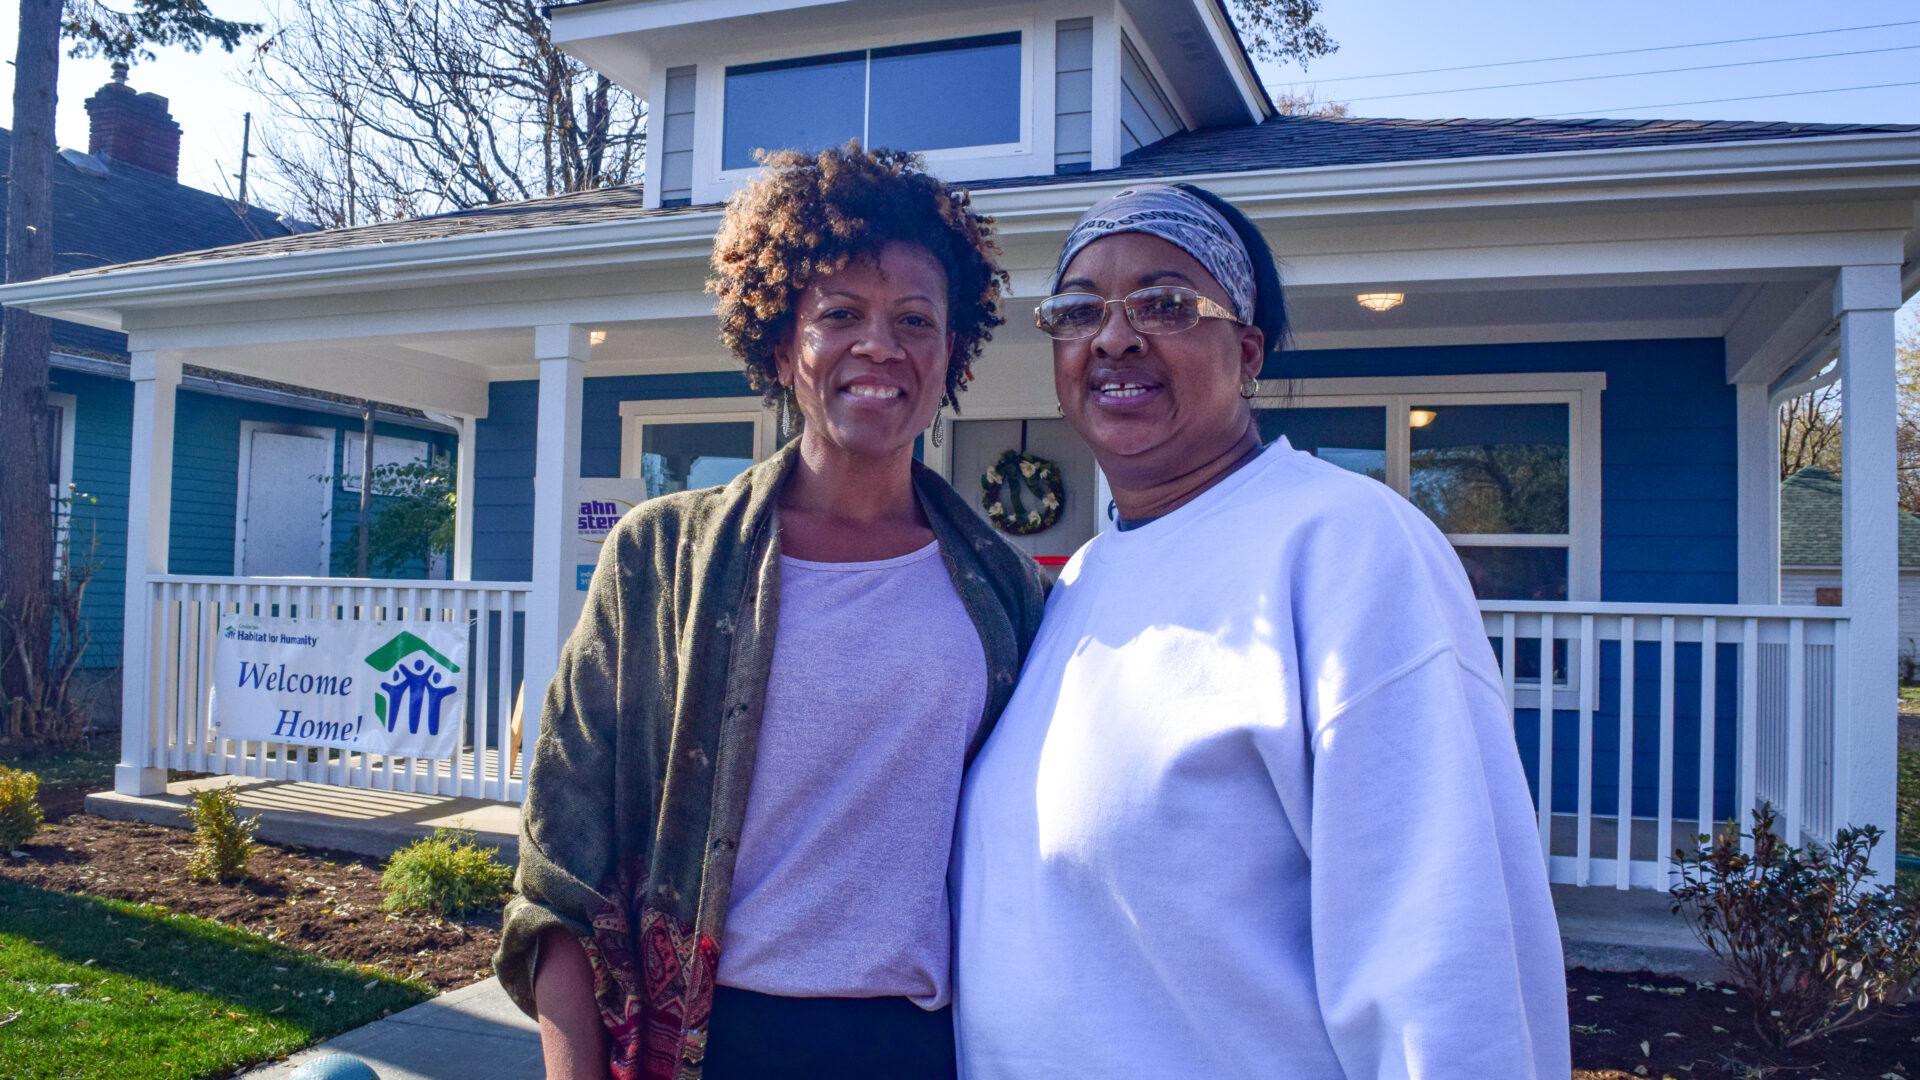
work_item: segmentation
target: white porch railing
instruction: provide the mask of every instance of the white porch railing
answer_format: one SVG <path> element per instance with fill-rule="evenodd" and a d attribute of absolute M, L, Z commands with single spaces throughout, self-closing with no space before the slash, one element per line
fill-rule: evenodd
<path fill-rule="evenodd" d="M 1664 889 L 1674 848 L 1735 818 L 1744 825 L 1761 799 L 1778 807 L 1783 834 L 1794 838 L 1832 838 L 1838 763 L 1846 761 L 1838 675 L 1845 667 L 1849 621 L 1840 609 L 1754 606 L 1485 602 L 1482 616 L 1500 662 L 1521 755 L 1535 790 L 1541 848 L 1554 883 Z M 522 670 L 527 583 L 403 582 L 356 579 L 254 579 L 168 575 L 150 577 L 146 749 L 127 765 L 326 783 L 356 788 L 519 801 L 524 795 L 525 756 L 503 753 Z M 407 618 L 469 625 L 469 702 L 463 738 L 452 759 L 435 761 L 219 737 L 208 728 L 213 648 L 221 614 L 382 622 Z M 1548 673 L 1551 722 L 1541 724 L 1542 672 Z M 1622 792 L 1627 795 L 1626 828 L 1620 828 Z"/>
<path fill-rule="evenodd" d="M 144 759 L 122 763 L 190 771 L 325 783 L 365 789 L 517 801 L 523 797 L 525 764 L 509 753 L 509 724 L 521 676 L 528 583 L 302 578 L 242 578 L 154 575 L 149 577 L 150 624 L 147 630 L 148 689 Z M 463 736 L 451 760 L 394 758 L 381 754 L 217 737 L 209 728 L 214 646 L 221 615 L 257 617 L 378 622 L 401 620 L 461 623 L 469 626 L 468 701 Z"/>
<path fill-rule="evenodd" d="M 1838 673 L 1845 670 L 1849 623 L 1841 609 L 1756 606 L 1487 602 L 1481 604 L 1486 630 L 1500 659 L 1510 711 L 1534 793 L 1543 855 L 1554 883 L 1665 889 L 1675 848 L 1734 819 L 1747 828 L 1752 808 L 1764 799 L 1778 808 L 1780 833 L 1796 839 L 1832 839 L 1837 777 L 1847 727 L 1840 703 Z M 1550 722 L 1541 723 L 1542 672 L 1549 672 Z"/>

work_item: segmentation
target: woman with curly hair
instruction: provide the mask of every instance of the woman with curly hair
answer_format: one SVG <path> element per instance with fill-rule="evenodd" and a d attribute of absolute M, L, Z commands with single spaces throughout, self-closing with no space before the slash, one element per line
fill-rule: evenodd
<path fill-rule="evenodd" d="M 518 874 L 495 965 L 510 996 L 541 1023 L 548 1077 L 937 1077 L 954 1075 L 947 871 L 962 772 L 1007 701 L 1041 616 L 1043 584 L 1033 565 L 998 537 L 943 480 L 913 460 L 913 443 L 964 385 L 971 362 L 1000 319 L 990 224 L 907 154 L 848 147 L 815 155 L 779 152 L 729 206 L 712 259 L 722 338 L 769 401 L 802 418 L 799 437 L 725 486 L 649 499 L 611 533 L 544 707 L 523 816 Z"/>

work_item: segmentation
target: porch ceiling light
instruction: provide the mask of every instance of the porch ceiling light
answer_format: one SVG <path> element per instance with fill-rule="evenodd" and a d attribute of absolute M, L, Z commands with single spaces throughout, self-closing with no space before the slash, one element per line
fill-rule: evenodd
<path fill-rule="evenodd" d="M 604 343 L 607 337 L 607 332 L 603 330 L 591 330 L 589 336 L 590 346 L 598 346 Z"/>
<path fill-rule="evenodd" d="M 1437 411 L 1429 409 L 1415 408 L 1408 411 L 1409 427 L 1417 429 L 1427 427 L 1437 419 Z"/>
<path fill-rule="evenodd" d="M 1395 292 L 1372 292 L 1358 294 L 1355 299 L 1363 307 L 1375 312 L 1386 312 L 1398 306 L 1404 302 L 1405 297 L 1403 293 Z"/>

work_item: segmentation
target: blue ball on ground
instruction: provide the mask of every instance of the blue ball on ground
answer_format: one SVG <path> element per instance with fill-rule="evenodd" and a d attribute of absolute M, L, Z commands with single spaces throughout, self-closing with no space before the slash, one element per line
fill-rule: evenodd
<path fill-rule="evenodd" d="M 360 1059 L 344 1054 L 331 1054 L 303 1065 L 293 1072 L 289 1080 L 378 1080 L 377 1073 Z"/>

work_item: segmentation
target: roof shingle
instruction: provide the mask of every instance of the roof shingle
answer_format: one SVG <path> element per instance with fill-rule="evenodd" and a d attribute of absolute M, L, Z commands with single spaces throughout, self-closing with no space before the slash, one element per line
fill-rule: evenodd
<path fill-rule="evenodd" d="M 1837 567 L 1842 565 L 1842 496 L 1840 479 L 1829 471 L 1809 467 L 1800 470 L 1783 481 L 1781 489 L 1781 562 L 1783 567 Z M 1899 561 L 1902 568 L 1920 567 L 1920 515 L 1902 510 L 1899 514 Z"/>
<path fill-rule="evenodd" d="M 1049 174 L 971 182 L 963 186 L 978 190 L 1136 178 L 1640 147 L 1865 134 L 1920 132 L 1920 125 L 1813 124 L 1675 120 L 1385 119 L 1276 116 L 1258 125 L 1185 132 L 1134 152 L 1118 168 L 1061 175 Z M 640 185 L 630 185 L 357 227 L 291 235 L 239 244 L 214 253 L 196 252 L 147 259 L 139 266 L 159 266 L 220 258 L 304 252 L 426 240 L 508 230 L 664 216 L 713 208 L 705 206 L 644 210 Z"/>

